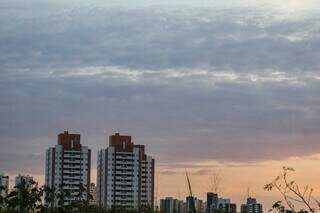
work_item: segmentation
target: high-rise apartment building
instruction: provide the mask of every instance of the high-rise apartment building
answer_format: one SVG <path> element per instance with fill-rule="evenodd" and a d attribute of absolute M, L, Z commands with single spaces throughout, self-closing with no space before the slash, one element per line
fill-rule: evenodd
<path fill-rule="evenodd" d="M 154 180 L 155 162 L 153 158 L 145 154 L 145 146 L 134 144 L 131 140 L 131 136 L 125 136 L 118 133 L 109 137 L 109 148 L 98 151 L 97 162 L 97 201 L 99 205 L 105 208 L 113 208 L 118 207 L 130 209 L 140 209 L 148 206 L 153 208 L 154 202 Z"/>
<path fill-rule="evenodd" d="M 258 203 L 256 199 L 254 198 L 249 197 L 248 199 L 247 197 L 247 202 L 246 204 L 242 204 L 241 207 L 241 213 L 262 213 L 263 211 L 262 204 Z"/>
<path fill-rule="evenodd" d="M 3 175 L 5 174 L 0 173 L 0 193 L 1 197 L 6 197 L 8 195 L 9 185 L 9 176 Z"/>
<path fill-rule="evenodd" d="M 181 200 L 175 199 L 171 197 L 166 197 L 165 199 L 161 199 L 160 202 L 160 212 L 167 213 L 185 213 L 186 211 L 186 204 Z"/>
<path fill-rule="evenodd" d="M 58 135 L 58 143 L 53 147 L 49 148 L 46 152 L 45 182 L 45 185 L 50 188 L 55 190 L 56 194 L 63 193 L 67 191 L 71 194 L 64 198 L 64 204 L 69 204 L 75 201 L 87 200 L 90 189 L 90 178 L 91 150 L 87 146 L 83 146 L 80 142 L 80 134 L 70 134 L 66 131 Z M 57 195 L 55 198 L 54 206 L 58 206 L 59 204 Z"/>

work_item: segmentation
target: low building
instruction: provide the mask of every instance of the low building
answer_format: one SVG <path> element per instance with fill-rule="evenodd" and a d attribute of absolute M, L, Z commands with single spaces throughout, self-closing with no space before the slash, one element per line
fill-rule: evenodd
<path fill-rule="evenodd" d="M 216 193 L 211 192 L 207 192 L 206 210 L 206 213 L 214 213 L 217 208 L 218 204 L 218 194 Z"/>
<path fill-rule="evenodd" d="M 205 211 L 205 209 L 204 202 L 201 200 L 195 197 L 188 196 L 187 198 L 186 196 L 186 213 L 194 213 L 195 210 L 197 213 L 201 213 Z"/>
<path fill-rule="evenodd" d="M 231 200 L 228 198 L 219 198 L 217 193 L 208 192 L 207 194 L 206 213 L 213 213 L 217 212 L 224 213 L 235 213 L 237 212 L 237 208 L 235 203 L 231 203 Z"/>
<path fill-rule="evenodd" d="M 171 197 L 166 197 L 165 199 L 161 199 L 160 202 L 160 212 L 163 213 L 185 213 L 186 209 L 185 206 L 187 205 L 181 200 L 175 199 Z"/>
<path fill-rule="evenodd" d="M 195 208 L 197 213 L 204 213 L 205 211 L 205 204 L 201 199 L 195 198 Z"/>
<path fill-rule="evenodd" d="M 258 203 L 256 199 L 256 198 L 249 197 L 248 199 L 247 197 L 247 201 L 246 204 L 242 204 L 241 207 L 241 213 L 262 213 L 263 211 L 263 209 L 262 204 Z"/>
<path fill-rule="evenodd" d="M 186 197 L 186 213 L 194 213 L 195 211 L 195 198 L 191 196 L 187 196 L 189 197 Z"/>

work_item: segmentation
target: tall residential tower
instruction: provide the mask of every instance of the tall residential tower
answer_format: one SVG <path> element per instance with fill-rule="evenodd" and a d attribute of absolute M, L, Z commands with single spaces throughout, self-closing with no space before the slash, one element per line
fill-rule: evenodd
<path fill-rule="evenodd" d="M 105 208 L 120 207 L 130 209 L 138 209 L 149 206 L 153 208 L 154 200 L 154 180 L 155 162 L 153 158 L 145 154 L 145 145 L 136 145 L 131 140 L 131 136 L 124 136 L 117 133 L 109 137 L 109 148 L 98 151 L 97 162 L 97 204 Z"/>
<path fill-rule="evenodd" d="M 67 191 L 70 193 L 70 196 L 64 198 L 64 204 L 69 204 L 74 201 L 87 200 L 90 189 L 90 178 L 91 150 L 87 147 L 81 145 L 80 140 L 80 134 L 70 134 L 66 131 L 58 135 L 58 142 L 56 146 L 50 148 L 46 151 L 45 184 L 48 187 L 55 190 L 56 194 L 63 193 Z M 54 206 L 58 206 L 58 199 L 56 196 L 55 199 Z"/>

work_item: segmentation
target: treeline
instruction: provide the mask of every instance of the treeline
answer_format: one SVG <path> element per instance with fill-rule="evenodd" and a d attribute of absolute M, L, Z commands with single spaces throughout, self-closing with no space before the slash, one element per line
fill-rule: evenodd
<path fill-rule="evenodd" d="M 66 203 L 65 200 L 72 194 L 67 190 L 57 190 L 53 189 L 43 186 L 39 187 L 37 182 L 33 181 L 23 182 L 17 186 L 5 197 L 0 196 L 0 213 L 27 213 L 32 212 L 55 213 L 73 212 L 94 213 L 154 213 L 155 211 L 151 208 L 146 207 L 136 210 L 128 210 L 121 208 L 116 208 L 108 210 L 92 204 L 89 202 L 93 199 L 92 195 L 88 195 L 88 199 L 74 201 L 70 203 Z M 78 197 L 81 198 L 86 189 L 80 186 Z M 55 201 L 59 207 L 54 206 Z M 0 191 L 5 188 L 0 188 Z"/>

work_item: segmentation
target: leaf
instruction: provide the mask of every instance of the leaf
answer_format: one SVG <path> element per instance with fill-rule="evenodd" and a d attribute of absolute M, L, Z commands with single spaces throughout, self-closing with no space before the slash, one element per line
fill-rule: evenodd
<path fill-rule="evenodd" d="M 273 184 L 272 183 L 268 183 L 270 184 L 266 184 L 264 187 L 264 190 L 269 191 L 271 191 L 273 187 Z"/>

